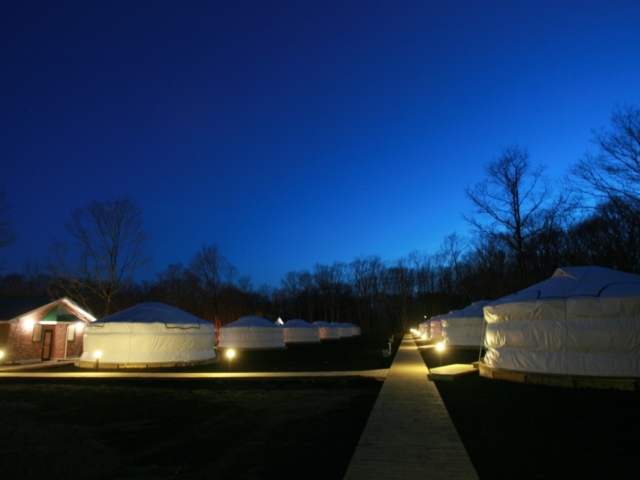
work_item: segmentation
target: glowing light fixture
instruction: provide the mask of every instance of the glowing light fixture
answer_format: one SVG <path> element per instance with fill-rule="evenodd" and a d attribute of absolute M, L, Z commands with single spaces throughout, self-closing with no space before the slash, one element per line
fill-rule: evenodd
<path fill-rule="evenodd" d="M 229 371 L 231 371 L 232 360 L 235 356 L 235 350 L 231 349 L 228 349 L 226 352 L 226 357 L 228 358 L 229 364 Z"/>
<path fill-rule="evenodd" d="M 444 342 L 438 342 L 436 345 L 436 349 L 438 352 L 440 366 L 442 366 L 442 352 L 445 350 L 445 346 Z"/>
<path fill-rule="evenodd" d="M 422 340 L 426 340 L 427 339 L 427 335 L 425 334 L 424 333 L 421 337 Z"/>
<path fill-rule="evenodd" d="M 95 369 L 98 370 L 99 368 L 99 363 L 100 359 L 102 356 L 102 352 L 101 350 L 98 350 L 94 351 L 93 355 L 95 359 Z"/>
<path fill-rule="evenodd" d="M 29 318 L 25 320 L 24 319 L 23 324 L 24 328 L 28 329 L 32 329 L 34 327 L 35 323 L 35 322 L 33 319 Z"/>
<path fill-rule="evenodd" d="M 0 350 L 0 361 L 4 356 L 4 351 Z"/>

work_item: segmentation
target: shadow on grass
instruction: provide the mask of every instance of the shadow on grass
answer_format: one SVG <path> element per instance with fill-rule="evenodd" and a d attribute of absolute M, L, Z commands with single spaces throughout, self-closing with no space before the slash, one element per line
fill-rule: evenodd
<path fill-rule="evenodd" d="M 567 478 L 637 478 L 640 466 L 636 428 L 640 421 L 640 393 L 614 390 L 574 389 L 517 383 L 468 375 L 453 381 L 436 381 L 438 390 L 478 473 L 481 478 L 524 479 Z M 447 363 L 468 363 L 477 360 L 478 351 L 450 350 L 447 357 Z M 420 350 L 428 367 L 438 367 L 438 357 L 433 350 Z"/>

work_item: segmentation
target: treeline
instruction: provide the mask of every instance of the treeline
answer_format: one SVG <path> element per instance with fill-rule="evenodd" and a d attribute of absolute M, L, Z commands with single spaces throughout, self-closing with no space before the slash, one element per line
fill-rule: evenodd
<path fill-rule="evenodd" d="M 436 253 L 410 252 L 407 256 L 390 262 L 378 256 L 359 257 L 349 262 L 336 262 L 287 273 L 276 288 L 265 286 L 256 289 L 221 253 L 215 244 L 204 245 L 186 265 L 172 264 L 152 282 L 135 282 L 135 274 L 149 262 L 144 252 L 146 236 L 142 228 L 141 213 L 128 197 L 92 203 L 75 211 L 68 225 L 71 243 L 56 242 L 49 264 L 43 270 L 0 276 L 0 296 L 34 295 L 69 296 L 100 317 L 143 301 L 162 301 L 218 324 L 226 324 L 244 315 L 255 314 L 271 318 L 341 321 L 359 324 L 364 332 L 404 332 L 426 318 L 468 305 L 475 300 L 494 300 L 549 277 L 557 267 L 572 265 L 598 265 L 640 274 L 640 109 L 628 106 L 615 109 L 610 130 L 593 133 L 597 151 L 583 156 L 556 185 L 546 177 L 544 167 L 532 164 L 527 149 L 516 145 L 505 148 L 500 155 L 485 165 L 485 178 L 464 190 L 474 209 L 465 218 L 473 228 L 471 238 L 452 233 L 446 237 Z M 5 238 L 12 233 L 5 228 Z"/>

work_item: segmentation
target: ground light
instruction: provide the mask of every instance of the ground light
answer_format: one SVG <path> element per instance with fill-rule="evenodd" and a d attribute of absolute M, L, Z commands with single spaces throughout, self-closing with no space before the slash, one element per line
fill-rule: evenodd
<path fill-rule="evenodd" d="M 228 349 L 226 353 L 229 363 L 229 371 L 231 371 L 231 368 L 232 360 L 235 356 L 235 350 L 232 349 Z"/>
<path fill-rule="evenodd" d="M 442 353 L 445 349 L 445 345 L 444 342 L 438 342 L 436 345 L 436 350 L 438 351 L 439 357 L 439 361 L 441 367 L 442 365 Z"/>
<path fill-rule="evenodd" d="M 98 370 L 99 368 L 99 362 L 102 355 L 102 351 L 100 350 L 96 350 L 95 352 L 94 350 L 93 356 L 95 359 L 95 369 Z"/>

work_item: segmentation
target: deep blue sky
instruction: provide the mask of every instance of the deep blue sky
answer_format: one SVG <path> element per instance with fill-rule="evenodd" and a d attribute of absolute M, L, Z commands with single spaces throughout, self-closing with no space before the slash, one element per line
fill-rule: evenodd
<path fill-rule="evenodd" d="M 556 179 L 591 146 L 591 129 L 606 127 L 615 104 L 640 104 L 640 3 L 636 0 L 556 0 L 276 1 L 135 1 L 14 1 L 0 2 L 0 186 L 6 190 L 18 242 L 0 251 L 5 273 L 22 270 L 27 262 L 44 262 L 52 237 L 64 237 L 64 224 L 73 209 L 92 200 L 128 194 L 142 210 L 146 228 L 153 234 L 148 250 L 154 257 L 153 272 L 163 271 L 170 263 L 187 262 L 203 244 L 218 244 L 221 253 L 258 287 L 262 282 L 277 286 L 286 272 L 373 254 L 392 261 L 414 250 L 435 253 L 447 234 L 469 232 L 460 214 L 471 210 L 463 188 L 482 179 L 483 166 L 511 144 L 529 148 L 532 162 L 545 164 Z"/>

